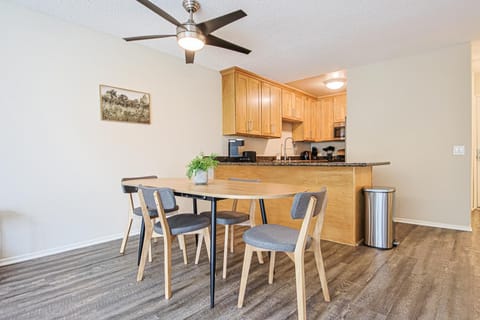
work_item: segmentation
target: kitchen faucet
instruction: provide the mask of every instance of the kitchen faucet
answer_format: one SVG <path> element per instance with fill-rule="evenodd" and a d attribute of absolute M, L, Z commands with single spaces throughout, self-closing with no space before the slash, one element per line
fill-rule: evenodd
<path fill-rule="evenodd" d="M 292 143 L 292 147 L 294 148 L 295 146 L 295 142 L 294 142 L 292 137 L 288 137 L 284 139 L 283 148 L 283 156 L 285 161 L 287 160 L 287 156 L 286 149 L 287 141 L 290 139 Z"/>

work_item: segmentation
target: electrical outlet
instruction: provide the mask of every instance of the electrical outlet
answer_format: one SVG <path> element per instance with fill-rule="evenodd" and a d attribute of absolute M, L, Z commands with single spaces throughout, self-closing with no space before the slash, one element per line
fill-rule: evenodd
<path fill-rule="evenodd" d="M 462 157 L 465 153 L 465 146 L 463 145 L 454 145 L 453 148 L 453 155 L 459 156 L 462 155 Z"/>

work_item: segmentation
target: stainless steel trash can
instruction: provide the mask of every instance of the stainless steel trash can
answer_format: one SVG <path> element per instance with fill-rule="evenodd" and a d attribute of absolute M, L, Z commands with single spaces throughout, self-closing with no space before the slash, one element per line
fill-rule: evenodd
<path fill-rule="evenodd" d="M 390 249 L 397 243 L 394 239 L 393 213 L 394 203 L 394 197 L 395 189 L 391 187 L 371 187 L 363 189 L 365 198 L 365 244 L 372 247 L 384 249 Z"/>

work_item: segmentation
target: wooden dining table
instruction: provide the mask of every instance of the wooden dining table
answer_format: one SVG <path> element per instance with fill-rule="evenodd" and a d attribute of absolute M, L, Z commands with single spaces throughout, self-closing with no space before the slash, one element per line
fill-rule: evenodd
<path fill-rule="evenodd" d="M 193 212 L 197 215 L 197 199 L 205 200 L 211 202 L 211 239 L 210 243 L 211 247 L 210 272 L 210 307 L 214 308 L 215 288 L 216 256 L 216 223 L 217 201 L 228 199 L 234 199 L 259 200 L 260 210 L 263 224 L 267 224 L 267 219 L 264 201 L 266 199 L 275 199 L 288 197 L 292 197 L 296 194 L 302 192 L 307 191 L 307 187 L 296 185 L 262 182 L 247 182 L 243 181 L 214 179 L 209 181 L 207 185 L 197 185 L 185 178 L 159 178 L 155 179 L 138 179 L 125 181 L 124 185 L 134 186 L 163 187 L 172 189 L 176 196 L 191 198 L 193 199 Z M 139 245 L 139 254 L 141 254 L 143 242 L 143 233 L 141 231 Z"/>

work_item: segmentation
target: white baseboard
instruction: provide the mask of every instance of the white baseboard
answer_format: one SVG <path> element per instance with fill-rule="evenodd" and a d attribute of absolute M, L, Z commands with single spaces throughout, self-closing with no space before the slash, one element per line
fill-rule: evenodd
<path fill-rule="evenodd" d="M 457 230 L 462 231 L 472 231 L 472 230 L 471 226 L 457 225 L 440 223 L 428 221 L 412 219 L 400 218 L 394 218 L 393 221 L 402 223 L 419 225 L 424 226 L 434 227 L 441 228 Z"/>
<path fill-rule="evenodd" d="M 119 233 L 90 240 L 67 245 L 50 249 L 35 252 L 16 256 L 4 258 L 0 259 L 0 266 L 3 266 L 33 259 L 47 256 L 68 251 L 85 247 L 123 238 L 123 233 Z M 131 233 L 130 236 L 137 235 L 140 233 L 138 232 L 134 233 Z"/>

